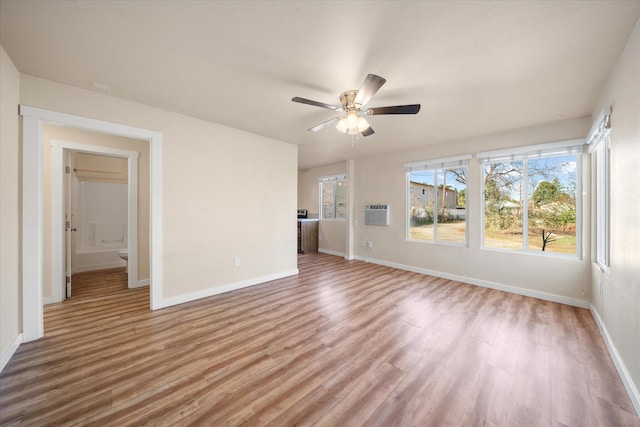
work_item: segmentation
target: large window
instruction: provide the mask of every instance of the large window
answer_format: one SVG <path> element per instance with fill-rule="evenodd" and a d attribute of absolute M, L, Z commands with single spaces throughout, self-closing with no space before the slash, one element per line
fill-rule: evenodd
<path fill-rule="evenodd" d="M 587 143 L 590 144 L 589 152 L 592 156 L 592 173 L 595 179 L 595 216 L 593 219 L 596 225 L 595 234 L 595 262 L 603 269 L 607 269 L 610 265 L 610 187 L 610 139 L 609 120 L 611 111 L 610 107 L 601 113 L 601 118 L 594 126 L 587 139 Z"/>
<path fill-rule="evenodd" d="M 573 254 L 579 254 L 580 242 L 579 228 L 580 206 L 577 200 L 580 189 L 582 139 L 505 151 L 478 154 L 482 164 L 483 174 L 483 247 L 488 248 L 534 252 Z"/>
<path fill-rule="evenodd" d="M 466 183 L 468 155 L 455 158 L 451 158 L 404 164 L 407 171 L 407 239 L 419 241 L 461 244 L 466 244 L 467 238 L 467 232 Z"/>
<path fill-rule="evenodd" d="M 326 220 L 341 219 L 346 219 L 347 215 L 347 183 L 345 175 L 335 175 L 337 176 L 323 177 L 319 178 L 320 205 L 321 205 L 320 219 Z"/>

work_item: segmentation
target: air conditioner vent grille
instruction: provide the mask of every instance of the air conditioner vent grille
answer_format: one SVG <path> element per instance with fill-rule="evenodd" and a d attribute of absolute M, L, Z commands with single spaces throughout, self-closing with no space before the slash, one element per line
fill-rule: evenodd
<path fill-rule="evenodd" d="M 370 205 L 365 205 L 365 225 L 380 225 L 387 226 L 390 224 L 389 217 L 389 205 L 385 204 L 374 204 Z"/>

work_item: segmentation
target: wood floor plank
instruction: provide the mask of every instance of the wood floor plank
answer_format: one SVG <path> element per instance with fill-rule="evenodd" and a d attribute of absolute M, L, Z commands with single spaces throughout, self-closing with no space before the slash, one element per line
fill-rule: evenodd
<path fill-rule="evenodd" d="M 45 306 L 45 338 L 21 345 L 0 375 L 0 425 L 82 425 L 89 426 L 186 425 L 277 426 L 300 425 L 339 426 L 414 426 L 467 425 L 498 426 L 640 426 L 640 423 L 589 311 L 527 297 L 323 254 L 299 255 L 299 275 L 151 312 L 148 288 L 128 289 L 124 268 L 74 274 L 72 297 L 64 302 Z"/>

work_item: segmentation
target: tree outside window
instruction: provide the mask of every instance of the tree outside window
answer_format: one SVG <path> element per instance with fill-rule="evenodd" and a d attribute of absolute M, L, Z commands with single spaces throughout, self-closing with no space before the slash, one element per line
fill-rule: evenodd
<path fill-rule="evenodd" d="M 577 215 L 577 170 L 579 166 L 579 155 L 570 154 L 535 158 L 526 158 L 521 160 L 484 163 L 484 247 L 513 250 L 540 251 L 573 254 L 577 253 L 576 233 Z"/>

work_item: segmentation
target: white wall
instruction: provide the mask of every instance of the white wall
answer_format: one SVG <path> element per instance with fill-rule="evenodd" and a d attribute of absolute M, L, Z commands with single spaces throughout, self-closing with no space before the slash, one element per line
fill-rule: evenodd
<path fill-rule="evenodd" d="M 4 50 L 0 45 L 0 201 L 0 371 L 4 366 L 19 344 L 21 327 L 20 260 L 21 245 L 19 239 L 20 220 L 19 169 L 20 155 L 18 106 L 19 102 L 19 73 Z"/>
<path fill-rule="evenodd" d="M 619 356 L 619 363 L 627 373 L 627 386 L 634 390 L 636 410 L 640 413 L 640 194 L 638 187 L 640 181 L 640 25 L 639 21 L 616 65 L 593 111 L 594 120 L 605 106 L 612 106 L 611 123 L 611 232 L 610 273 L 603 276 L 598 269 L 594 268 L 593 286 L 594 300 L 593 308 L 604 324 L 612 345 Z M 602 280 L 602 295 L 598 295 L 600 290 L 598 284 Z"/>
<path fill-rule="evenodd" d="M 585 244 L 587 254 L 584 260 L 481 249 L 481 168 L 478 159 L 472 159 L 469 165 L 467 190 L 469 245 L 465 247 L 406 241 L 406 178 L 403 163 L 467 154 L 498 149 L 580 138 L 584 138 L 590 126 L 590 119 L 585 117 L 469 139 L 356 160 L 355 218 L 359 225 L 355 227 L 355 247 L 356 257 L 466 281 L 519 292 L 586 307 L 590 297 L 590 282 L 589 243 Z M 364 205 L 372 203 L 384 203 L 390 205 L 391 226 L 364 226 Z M 361 240 L 374 242 L 370 251 L 360 246 Z M 589 223 L 589 212 L 585 212 L 584 223 Z"/>
<path fill-rule="evenodd" d="M 346 166 L 346 162 L 340 162 L 334 164 L 302 170 L 298 174 L 298 207 L 301 209 L 308 209 L 309 217 L 318 218 L 320 210 L 318 177 L 335 175 L 347 173 Z M 338 255 L 344 255 L 346 252 L 346 233 L 347 221 L 343 220 L 319 220 L 319 250 Z"/>
<path fill-rule="evenodd" d="M 25 105 L 163 132 L 163 212 L 163 292 L 164 304 L 173 304 L 226 289 L 231 285 L 241 285 L 296 273 L 297 268 L 295 216 L 297 185 L 297 146 L 216 124 L 86 90 L 76 88 L 23 74 L 20 79 L 20 102 Z M 241 266 L 234 267 L 234 257 L 241 257 Z"/>

